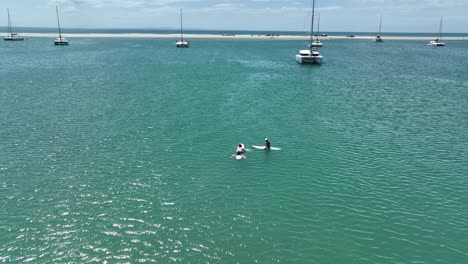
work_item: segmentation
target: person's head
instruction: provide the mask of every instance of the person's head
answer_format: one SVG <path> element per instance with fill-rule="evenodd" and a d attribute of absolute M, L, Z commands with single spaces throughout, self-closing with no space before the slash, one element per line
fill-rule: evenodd
<path fill-rule="evenodd" d="M 238 147 L 242 147 L 242 144 L 239 144 Z"/>
<path fill-rule="evenodd" d="M 265 138 L 265 141 L 268 142 L 268 138 Z"/>

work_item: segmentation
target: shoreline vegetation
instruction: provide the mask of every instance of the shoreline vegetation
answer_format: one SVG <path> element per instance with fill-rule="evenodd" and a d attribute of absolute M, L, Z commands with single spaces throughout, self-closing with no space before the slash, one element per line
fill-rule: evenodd
<path fill-rule="evenodd" d="M 305 40 L 310 39 L 310 35 L 301 35 L 303 36 L 291 35 L 255 34 L 184 34 L 185 38 L 198 39 L 240 39 L 244 40 L 246 39 L 281 40 Z M 160 39 L 172 38 L 177 39 L 180 34 L 165 34 L 143 33 L 71 33 L 69 34 L 63 34 L 64 37 L 71 38 L 162 38 Z M 326 36 L 320 36 L 320 38 L 325 40 L 344 39 L 372 40 L 376 37 L 373 35 L 366 36 L 342 35 L 330 35 Z M 409 36 L 384 36 L 385 40 L 431 40 L 435 37 Z M 24 37 L 49 37 L 51 38 L 56 37 L 57 33 L 19 33 Z M 467 36 L 447 37 L 442 38 L 445 40 L 456 40 L 454 41 L 468 40 L 468 34 Z M 7 33 L 0 33 L 0 35 L 4 35 Z"/>

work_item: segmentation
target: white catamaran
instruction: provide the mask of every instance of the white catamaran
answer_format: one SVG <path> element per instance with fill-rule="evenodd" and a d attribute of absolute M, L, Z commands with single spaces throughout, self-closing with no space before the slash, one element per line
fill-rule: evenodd
<path fill-rule="evenodd" d="M 176 42 L 176 47 L 179 47 L 184 48 L 189 47 L 189 43 L 188 41 L 184 41 L 183 34 L 183 24 L 182 11 L 182 7 L 180 10 L 180 27 L 181 25 L 180 34 L 180 40 Z"/>
<path fill-rule="evenodd" d="M 434 46 L 445 46 L 445 43 L 442 42 L 442 16 L 440 19 L 439 30 L 439 34 L 438 38 L 435 39 L 429 42 L 427 45 Z"/>
<path fill-rule="evenodd" d="M 296 54 L 296 62 L 297 62 L 301 64 L 322 64 L 322 61 L 323 57 L 320 53 L 316 48 L 317 47 L 312 47 L 311 45 L 313 41 L 313 26 L 314 22 L 315 4 L 315 0 L 313 0 L 312 11 L 311 32 L 311 38 L 310 40 L 309 49 L 300 50 L 298 54 Z"/>
<path fill-rule="evenodd" d="M 374 41 L 377 42 L 383 42 L 383 39 L 381 37 L 381 30 L 382 20 L 382 16 L 380 16 L 379 32 L 377 36 L 375 37 Z"/>
<path fill-rule="evenodd" d="M 69 45 L 69 43 L 67 39 L 62 37 L 61 32 L 60 21 L 59 19 L 58 8 L 56 5 L 56 11 L 58 27 L 59 37 L 54 40 L 54 45 Z"/>
<path fill-rule="evenodd" d="M 22 41 L 25 39 L 16 33 L 12 33 L 12 29 L 10 17 L 9 9 L 7 9 L 8 17 L 8 32 L 6 37 L 4 37 L 4 40 L 7 41 Z"/>

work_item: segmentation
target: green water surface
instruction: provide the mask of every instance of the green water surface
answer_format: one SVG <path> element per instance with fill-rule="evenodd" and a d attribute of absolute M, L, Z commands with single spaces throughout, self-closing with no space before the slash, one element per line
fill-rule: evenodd
<path fill-rule="evenodd" d="M 0 262 L 65 263 L 133 263 L 142 262 L 171 263 L 468 263 L 468 47 L 466 42 L 449 42 L 442 48 L 429 47 L 422 41 L 387 41 L 380 43 L 363 40 L 324 40 L 324 64 L 318 67 L 296 64 L 294 57 L 298 50 L 307 46 L 303 41 L 235 40 L 192 40 L 189 49 L 175 49 L 175 39 L 70 39 L 70 47 L 55 47 L 49 38 L 30 38 L 23 42 L 0 42 Z M 229 159 L 238 144 L 262 145 L 265 136 L 282 151 L 248 151 L 246 160 Z"/>

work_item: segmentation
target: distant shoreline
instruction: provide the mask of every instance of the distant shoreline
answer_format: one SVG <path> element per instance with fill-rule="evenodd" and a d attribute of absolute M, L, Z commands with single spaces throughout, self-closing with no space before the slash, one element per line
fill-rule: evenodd
<path fill-rule="evenodd" d="M 184 34 L 184 38 L 191 39 L 244 39 L 267 40 L 306 40 L 310 38 L 310 36 L 281 35 L 263 34 L 265 35 L 257 34 Z M 178 34 L 165 34 L 143 33 L 71 33 L 69 34 L 63 34 L 63 37 L 70 38 L 148 38 L 165 39 L 169 38 L 173 39 L 177 39 L 181 36 Z M 436 38 L 436 36 L 431 37 L 413 36 L 388 36 L 382 35 L 383 40 L 432 40 Z M 323 40 L 346 39 L 373 40 L 376 36 L 352 36 L 354 37 L 339 35 L 332 35 L 319 38 Z M 44 37 L 53 38 L 57 37 L 57 33 L 18 33 L 22 36 L 27 38 Z M 467 36 L 453 37 L 443 37 L 443 40 L 454 40 L 459 41 L 464 40 L 468 40 L 468 34 Z M 6 33 L 0 33 L 2 35 L 6 35 Z"/>

